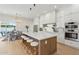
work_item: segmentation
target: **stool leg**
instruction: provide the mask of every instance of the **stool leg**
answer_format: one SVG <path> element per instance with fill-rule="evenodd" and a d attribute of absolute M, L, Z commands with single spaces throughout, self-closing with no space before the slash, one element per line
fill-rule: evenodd
<path fill-rule="evenodd" d="M 27 51 L 26 51 L 30 56 L 31 53 L 31 49 L 30 51 L 31 48 L 30 43 L 27 43 Z"/>
<path fill-rule="evenodd" d="M 33 55 L 37 55 L 38 53 L 37 54 L 37 50 L 38 52 L 37 47 L 33 47 L 31 50 L 31 51 Z"/>

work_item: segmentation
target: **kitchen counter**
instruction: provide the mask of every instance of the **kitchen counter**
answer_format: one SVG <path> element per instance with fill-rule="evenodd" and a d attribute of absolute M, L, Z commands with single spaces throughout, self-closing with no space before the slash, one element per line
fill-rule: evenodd
<path fill-rule="evenodd" d="M 29 33 L 31 32 L 26 33 L 28 32 L 23 32 L 23 34 L 25 34 L 34 38 L 39 40 L 43 40 L 51 37 L 57 36 L 57 33 L 53 32 L 33 32 Z"/>
<path fill-rule="evenodd" d="M 57 51 L 57 34 L 54 32 L 39 32 L 35 33 L 34 31 L 34 33 L 30 33 L 29 31 L 29 33 L 25 32 L 23 32 L 23 34 L 32 38 L 33 38 L 33 41 L 37 40 L 36 41 L 38 42 L 37 55 L 47 55 L 52 54 Z M 24 44 L 28 43 L 24 40 L 22 41 L 27 43 Z"/>

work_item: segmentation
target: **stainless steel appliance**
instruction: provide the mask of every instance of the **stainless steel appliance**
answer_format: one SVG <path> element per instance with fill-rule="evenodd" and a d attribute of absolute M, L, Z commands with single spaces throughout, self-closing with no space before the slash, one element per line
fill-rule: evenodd
<path fill-rule="evenodd" d="M 78 43 L 79 39 L 78 36 L 79 38 L 78 27 L 78 23 L 76 22 L 68 22 L 66 23 L 65 24 L 65 39 L 68 40 L 77 41 Z"/>

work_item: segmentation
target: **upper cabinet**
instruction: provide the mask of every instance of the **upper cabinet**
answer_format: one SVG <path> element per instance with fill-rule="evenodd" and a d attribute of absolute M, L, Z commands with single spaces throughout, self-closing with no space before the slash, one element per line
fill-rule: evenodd
<path fill-rule="evenodd" d="M 53 24 L 55 24 L 56 20 L 55 19 L 55 12 L 53 12 L 55 11 L 43 14 L 40 16 L 34 19 L 33 24 L 34 25 L 38 25 L 38 32 L 40 28 L 41 29 L 42 29 L 44 32 L 45 28 L 43 25 L 47 25 L 48 26 L 46 26 L 47 31 L 53 31 L 52 27 L 53 27 Z M 48 25 L 50 25 L 52 25 L 51 27 L 49 26 Z"/>
<path fill-rule="evenodd" d="M 40 17 L 40 24 L 46 24 L 51 23 L 55 23 L 55 13 L 54 12 L 50 12 L 45 14 L 41 16 Z"/>

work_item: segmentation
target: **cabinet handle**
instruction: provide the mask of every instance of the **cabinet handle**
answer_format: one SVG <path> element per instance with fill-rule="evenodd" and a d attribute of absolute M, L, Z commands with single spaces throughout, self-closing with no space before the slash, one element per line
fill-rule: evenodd
<path fill-rule="evenodd" d="M 47 40 L 46 39 L 45 44 L 47 44 Z"/>

